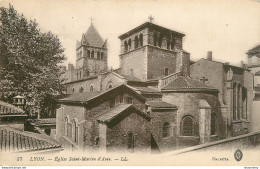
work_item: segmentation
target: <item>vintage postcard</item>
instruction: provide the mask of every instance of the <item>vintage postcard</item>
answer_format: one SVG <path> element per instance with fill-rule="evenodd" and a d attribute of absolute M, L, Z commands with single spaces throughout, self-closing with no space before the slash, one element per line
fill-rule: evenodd
<path fill-rule="evenodd" d="M 260 0 L 142 0 L 138 1 L 100 0 L 0 0 L 0 165 L 7 166 L 157 166 L 260 166 L 260 18 Z"/>

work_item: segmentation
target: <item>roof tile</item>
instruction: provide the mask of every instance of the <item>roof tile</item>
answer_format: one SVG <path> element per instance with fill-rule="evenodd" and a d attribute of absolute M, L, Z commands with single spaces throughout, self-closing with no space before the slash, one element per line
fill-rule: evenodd
<path fill-rule="evenodd" d="M 218 90 L 214 88 L 203 83 L 199 82 L 195 80 L 190 77 L 186 76 L 180 76 L 173 80 L 161 89 L 163 90 L 167 90 L 182 91 L 218 91 Z"/>

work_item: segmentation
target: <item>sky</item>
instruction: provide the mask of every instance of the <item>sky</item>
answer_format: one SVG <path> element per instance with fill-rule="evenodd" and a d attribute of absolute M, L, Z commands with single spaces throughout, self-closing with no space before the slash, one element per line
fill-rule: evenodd
<path fill-rule="evenodd" d="M 0 0 L 0 6 L 8 7 L 10 2 L 18 12 L 23 14 L 27 19 L 35 19 L 39 26 L 42 32 L 50 31 L 58 36 L 65 50 L 65 55 L 67 59 L 64 64 L 72 63 L 75 64 L 76 60 L 76 40 L 81 40 L 82 34 L 86 32 L 91 23 L 90 18 L 93 17 L 93 24 L 96 28 L 104 40 L 107 39 L 108 45 L 108 63 L 109 67 L 118 68 L 119 66 L 120 41 L 118 36 L 148 21 L 148 18 L 151 14 L 154 18 L 153 23 L 185 34 L 183 45 L 183 49 L 190 53 L 192 60 L 196 61 L 202 58 L 206 58 L 207 51 L 213 51 L 213 60 L 224 62 L 229 62 L 234 65 L 239 65 L 241 61 L 247 62 L 247 57 L 246 52 L 250 49 L 260 44 L 260 0 L 162 0 L 126 0 L 122 1 L 116 0 L 14 0 L 10 1 L 4 0 Z"/>

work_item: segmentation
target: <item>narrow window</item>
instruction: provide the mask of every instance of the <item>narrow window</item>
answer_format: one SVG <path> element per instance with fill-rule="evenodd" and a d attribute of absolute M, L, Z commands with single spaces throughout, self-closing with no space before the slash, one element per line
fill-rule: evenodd
<path fill-rule="evenodd" d="M 87 78 L 90 74 L 88 70 L 87 69 L 86 73 Z"/>
<path fill-rule="evenodd" d="M 84 91 L 83 87 L 81 85 L 79 92 L 79 93 L 83 93 Z"/>
<path fill-rule="evenodd" d="M 101 52 L 101 60 L 104 60 L 104 54 L 105 53 Z"/>
<path fill-rule="evenodd" d="M 97 52 L 97 59 L 100 60 L 100 52 Z"/>
<path fill-rule="evenodd" d="M 157 38 L 157 33 L 154 33 L 154 46 L 157 46 L 158 40 L 157 41 L 158 36 Z"/>
<path fill-rule="evenodd" d="M 140 34 L 139 37 L 140 46 L 142 47 L 143 45 L 143 34 Z"/>
<path fill-rule="evenodd" d="M 127 52 L 128 50 L 128 45 L 126 40 L 124 43 L 124 52 Z"/>
<path fill-rule="evenodd" d="M 90 92 L 93 92 L 94 90 L 94 88 L 92 84 L 90 87 Z"/>
<path fill-rule="evenodd" d="M 213 113 L 211 115 L 211 135 L 216 135 L 216 131 L 217 123 L 216 125 L 217 121 L 216 119 L 216 115 L 217 114 Z"/>
<path fill-rule="evenodd" d="M 160 34 L 159 41 L 158 40 L 158 45 L 161 49 L 162 46 L 163 34 Z"/>
<path fill-rule="evenodd" d="M 169 136 L 170 132 L 169 133 L 170 125 L 167 121 L 165 124 L 164 122 L 163 129 L 163 138 L 165 138 Z"/>
<path fill-rule="evenodd" d="M 91 54 L 91 58 L 94 59 L 94 51 L 92 51 Z"/>
<path fill-rule="evenodd" d="M 129 39 L 128 42 L 128 51 L 132 50 L 131 49 L 131 39 Z"/>
<path fill-rule="evenodd" d="M 130 131 L 127 135 L 127 147 L 130 152 L 133 152 L 134 150 L 134 134 L 131 132 Z"/>
<path fill-rule="evenodd" d="M 235 82 L 233 85 L 233 120 L 236 120 L 237 119 L 236 114 L 236 106 L 237 108 L 236 103 L 237 103 L 236 100 L 237 96 L 236 95 L 236 91 L 237 87 L 235 86 L 237 86 Z"/>
<path fill-rule="evenodd" d="M 75 88 L 73 86 L 72 91 L 73 94 L 75 92 Z"/>
<path fill-rule="evenodd" d="M 241 104 L 240 100 L 241 96 L 240 97 L 241 91 L 240 93 L 241 87 L 240 83 L 239 85 L 238 83 L 237 90 L 237 119 L 240 120 L 240 113 L 241 111 L 240 112 L 241 108 L 240 102 Z"/>
<path fill-rule="evenodd" d="M 88 49 L 87 53 L 87 57 L 90 58 L 90 51 Z"/>
<path fill-rule="evenodd" d="M 168 76 L 169 75 L 169 71 L 168 68 L 165 68 L 165 73 L 164 71 L 165 76 Z"/>
<path fill-rule="evenodd" d="M 65 117 L 65 123 L 64 128 L 65 136 L 69 135 L 68 134 L 68 119 L 69 118 Z"/>
<path fill-rule="evenodd" d="M 120 103 L 123 103 L 123 94 L 120 94 Z"/>
<path fill-rule="evenodd" d="M 135 49 L 138 48 L 138 42 L 139 44 L 138 40 L 138 36 L 135 36 Z"/>

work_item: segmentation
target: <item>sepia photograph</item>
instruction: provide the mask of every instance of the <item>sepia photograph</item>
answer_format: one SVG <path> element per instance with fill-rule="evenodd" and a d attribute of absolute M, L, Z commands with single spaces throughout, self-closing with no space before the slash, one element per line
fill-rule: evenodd
<path fill-rule="evenodd" d="M 143 0 L 137 1 L 97 0 L 0 0 L 0 166 L 260 166 L 260 0 Z"/>

